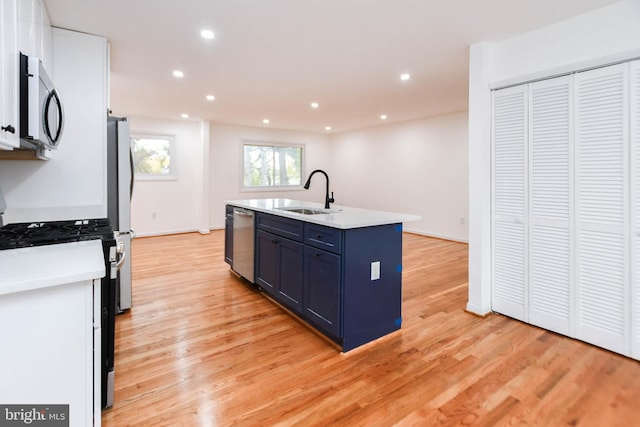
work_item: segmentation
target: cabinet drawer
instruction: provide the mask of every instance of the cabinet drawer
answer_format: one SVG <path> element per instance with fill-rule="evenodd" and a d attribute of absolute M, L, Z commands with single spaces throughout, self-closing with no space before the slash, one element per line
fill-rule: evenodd
<path fill-rule="evenodd" d="M 310 223 L 305 223 L 304 238 L 304 243 L 308 245 L 338 254 L 342 253 L 342 230 Z"/>
<path fill-rule="evenodd" d="M 258 212 L 256 223 L 257 228 L 300 242 L 303 240 L 303 222 L 273 215 L 266 214 Z"/>

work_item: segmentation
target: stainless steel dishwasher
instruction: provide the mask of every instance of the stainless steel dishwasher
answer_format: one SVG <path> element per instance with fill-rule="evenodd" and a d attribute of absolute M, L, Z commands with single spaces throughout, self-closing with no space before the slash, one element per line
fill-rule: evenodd
<path fill-rule="evenodd" d="M 237 207 L 234 207 L 233 214 L 233 260 L 232 269 L 237 273 L 254 284 L 254 213 L 253 211 Z"/>

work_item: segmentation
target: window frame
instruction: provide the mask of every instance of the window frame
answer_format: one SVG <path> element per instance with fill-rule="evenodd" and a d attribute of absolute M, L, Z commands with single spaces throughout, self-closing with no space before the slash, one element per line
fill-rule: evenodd
<path fill-rule="evenodd" d="M 305 171 L 305 157 L 306 145 L 301 143 L 296 143 L 278 142 L 243 139 L 240 144 L 240 177 L 239 175 L 240 192 L 267 192 L 294 191 L 303 190 Z M 275 148 L 275 147 L 294 148 L 300 148 L 300 184 L 282 186 L 284 185 L 260 186 L 246 186 L 244 183 L 245 170 L 244 169 L 245 164 L 244 160 L 245 146 L 261 146 Z"/>
<path fill-rule="evenodd" d="M 170 165 L 168 174 L 144 174 L 135 172 L 135 163 L 133 173 L 135 180 L 144 181 L 177 181 L 176 147 L 175 149 L 176 141 L 175 135 L 163 134 L 144 133 L 132 132 L 129 137 L 132 156 L 135 160 L 135 152 L 134 139 L 163 139 L 169 141 L 169 147 Z"/>

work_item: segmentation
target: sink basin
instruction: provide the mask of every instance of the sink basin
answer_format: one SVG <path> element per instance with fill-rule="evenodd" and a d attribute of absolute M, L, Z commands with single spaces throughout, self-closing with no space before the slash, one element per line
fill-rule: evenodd
<path fill-rule="evenodd" d="M 307 207 L 287 207 L 283 208 L 277 208 L 277 209 L 285 211 L 303 214 L 308 215 L 327 214 L 339 212 L 338 210 L 326 209 L 315 208 Z"/>

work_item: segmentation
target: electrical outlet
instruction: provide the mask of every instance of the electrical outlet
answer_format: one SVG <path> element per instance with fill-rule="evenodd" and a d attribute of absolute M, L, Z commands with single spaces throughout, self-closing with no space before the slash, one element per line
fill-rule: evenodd
<path fill-rule="evenodd" d="M 157 219 L 157 214 L 156 212 L 152 212 L 151 214 L 151 218 L 153 219 Z"/>
<path fill-rule="evenodd" d="M 462 226 L 463 225 L 466 223 L 466 218 L 464 217 L 460 217 L 459 222 Z"/>
<path fill-rule="evenodd" d="M 380 278 L 380 261 L 376 261 L 371 263 L 371 279 L 372 281 L 381 279 Z"/>

